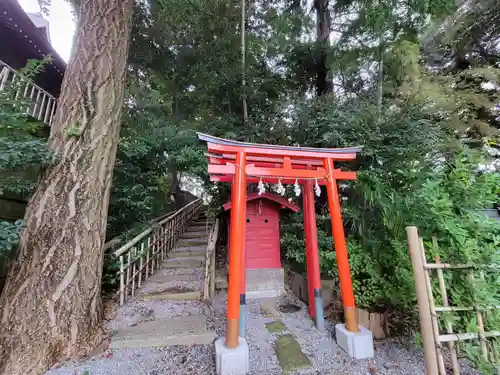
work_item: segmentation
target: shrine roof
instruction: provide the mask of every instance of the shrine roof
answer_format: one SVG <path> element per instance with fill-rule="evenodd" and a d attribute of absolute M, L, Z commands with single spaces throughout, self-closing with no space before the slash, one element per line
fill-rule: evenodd
<path fill-rule="evenodd" d="M 276 203 L 280 205 L 280 208 L 287 208 L 295 212 L 299 212 L 300 208 L 295 204 L 280 196 L 274 194 L 268 193 L 264 193 L 260 195 L 257 193 L 252 193 L 247 196 L 246 201 L 247 202 L 254 200 L 261 199 L 265 199 Z M 223 205 L 225 211 L 232 209 L 231 208 L 232 205 L 230 201 Z"/>
<path fill-rule="evenodd" d="M 209 150 L 216 153 L 244 151 L 251 155 L 281 156 L 300 157 L 318 158 L 333 157 L 343 160 L 350 160 L 355 159 L 357 153 L 363 151 L 361 146 L 342 148 L 320 148 L 293 146 L 276 145 L 260 144 L 236 141 L 216 137 L 202 133 L 197 133 L 199 139 L 207 142 Z"/>

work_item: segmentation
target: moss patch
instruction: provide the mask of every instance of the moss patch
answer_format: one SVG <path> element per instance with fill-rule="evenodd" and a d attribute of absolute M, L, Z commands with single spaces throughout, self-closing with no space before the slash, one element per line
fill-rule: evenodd
<path fill-rule="evenodd" d="M 286 330 L 287 328 L 285 324 L 280 321 L 274 321 L 276 322 L 267 323 L 265 324 L 267 329 L 271 333 L 281 332 Z"/>
<path fill-rule="evenodd" d="M 282 336 L 277 339 L 275 345 L 275 349 L 280 365 L 285 373 L 289 373 L 297 370 L 307 368 L 311 366 L 311 363 L 309 359 L 302 351 L 299 344 L 291 334 L 287 334 Z"/>

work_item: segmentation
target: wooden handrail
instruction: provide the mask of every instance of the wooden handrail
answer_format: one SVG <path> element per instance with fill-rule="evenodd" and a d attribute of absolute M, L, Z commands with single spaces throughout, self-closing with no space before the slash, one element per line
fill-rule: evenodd
<path fill-rule="evenodd" d="M 112 254 L 117 257 L 121 255 L 150 233 L 154 229 L 151 227 L 142 232 L 131 240 L 129 241 Z M 188 204 L 167 217 L 158 222 L 156 225 L 161 225 L 170 220 L 174 218 L 181 212 L 182 212 L 193 205 L 200 202 L 202 198 L 198 198 L 198 199 Z"/>
<path fill-rule="evenodd" d="M 118 273 L 120 281 L 120 287 L 118 292 L 120 297 L 120 305 L 124 305 L 130 293 L 133 297 L 137 288 L 141 287 L 142 283 L 152 275 L 166 257 L 168 253 L 174 246 L 176 241 L 184 231 L 187 223 L 196 217 L 203 203 L 200 197 L 167 217 L 156 223 L 151 227 L 145 230 L 112 253 L 119 260 L 120 268 Z"/>

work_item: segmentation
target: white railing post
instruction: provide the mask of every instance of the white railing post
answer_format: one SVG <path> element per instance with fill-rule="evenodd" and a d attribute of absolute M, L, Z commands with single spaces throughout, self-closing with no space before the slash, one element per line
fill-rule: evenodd
<path fill-rule="evenodd" d="M 49 93 L 31 81 L 24 78 L 8 65 L 0 60 L 0 91 L 4 91 L 8 86 L 19 80 L 19 85 L 16 90 L 14 98 L 16 101 L 17 99 L 33 102 L 26 107 L 26 113 L 32 116 L 48 125 L 51 125 L 57 104 L 57 99 Z M 36 100 L 33 100 L 35 92 L 37 91 Z M 23 85 L 25 86 L 23 91 Z"/>

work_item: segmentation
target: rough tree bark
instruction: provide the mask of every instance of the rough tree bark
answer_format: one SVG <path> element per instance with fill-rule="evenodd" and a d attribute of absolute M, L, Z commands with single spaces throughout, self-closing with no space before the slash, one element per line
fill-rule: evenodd
<path fill-rule="evenodd" d="M 26 227 L 22 233 L 17 257 L 12 263 L 0 302 L 0 373 L 10 375 L 27 374 L 41 374 L 54 363 L 84 353 L 102 340 L 100 325 L 102 314 L 100 291 L 106 223 L 111 182 L 119 135 L 133 5 L 133 0 L 81 0 L 79 18 L 72 57 L 64 79 L 56 117 L 49 140 L 49 147 L 57 156 L 56 161 L 41 177 L 36 191 L 29 202 L 26 214 Z"/>
<path fill-rule="evenodd" d="M 331 17 L 329 7 L 329 0 L 314 0 L 314 7 L 316 11 L 316 43 L 317 47 L 316 58 L 316 92 L 318 97 L 333 92 L 333 84 L 329 75 L 328 55 L 330 44 L 330 39 Z"/>
<path fill-rule="evenodd" d="M 241 30 L 241 57 L 242 79 L 242 94 L 243 116 L 245 127 L 248 123 L 248 110 L 247 106 L 246 83 L 246 8 L 246 0 L 241 0 L 241 26 L 240 24 Z"/>

